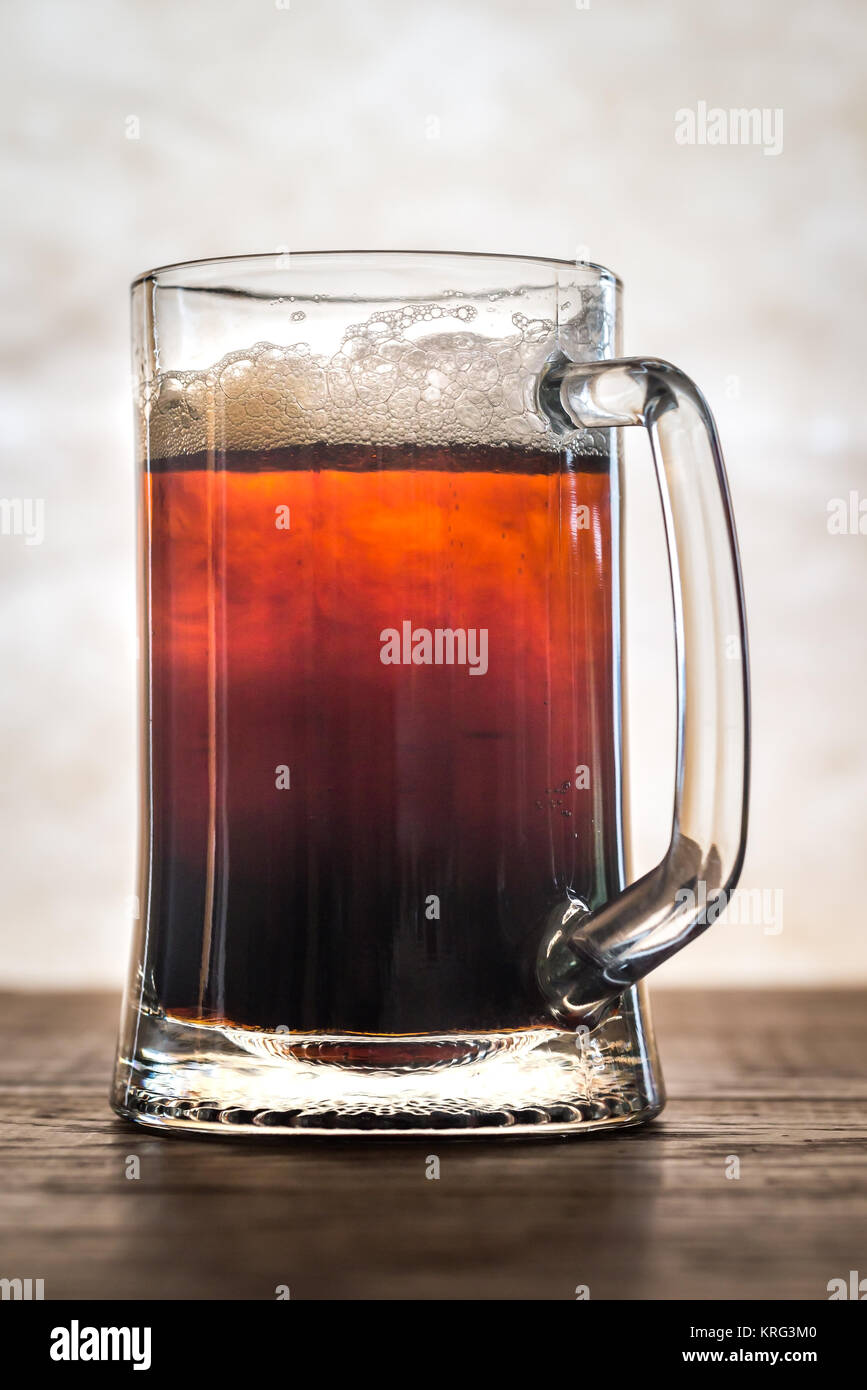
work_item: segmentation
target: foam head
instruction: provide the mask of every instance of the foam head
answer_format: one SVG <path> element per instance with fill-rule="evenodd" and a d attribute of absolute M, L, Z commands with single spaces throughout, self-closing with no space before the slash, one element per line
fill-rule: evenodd
<path fill-rule="evenodd" d="M 142 443 L 151 458 L 185 457 L 207 451 L 258 451 L 312 443 L 391 445 L 508 445 L 554 450 L 562 446 L 536 400 L 538 376 L 544 364 L 570 334 L 578 349 L 588 330 L 587 308 L 559 330 L 552 320 L 513 313 L 510 333 L 496 339 L 476 332 L 477 309 L 472 303 L 445 301 L 382 309 L 345 328 L 335 352 L 314 351 L 302 337 L 305 312 L 297 308 L 291 315 L 300 339 L 286 346 L 264 341 L 228 354 L 207 370 L 166 372 L 156 375 L 146 391 L 142 413 Z M 599 453 L 598 442 L 583 434 L 573 445 L 582 453 Z"/>

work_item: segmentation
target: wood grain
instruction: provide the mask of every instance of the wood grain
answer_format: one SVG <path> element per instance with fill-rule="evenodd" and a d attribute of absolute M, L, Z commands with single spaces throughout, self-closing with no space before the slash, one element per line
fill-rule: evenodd
<path fill-rule="evenodd" d="M 119 1001 L 108 994 L 0 997 L 0 1276 L 44 1278 L 47 1298 L 273 1298 L 276 1285 L 289 1284 L 294 1299 L 573 1298 L 576 1284 L 588 1284 L 593 1298 L 827 1298 L 826 1282 L 855 1268 L 867 1276 L 867 1009 L 863 992 L 669 993 L 654 995 L 654 1010 L 670 1100 L 661 1118 L 644 1130 L 576 1139 L 372 1142 L 298 1139 L 266 1144 L 154 1136 L 115 1119 L 106 1103 Z M 432 1152 L 440 1157 L 441 1180 L 426 1180 L 425 1159 Z M 129 1154 L 141 1158 L 140 1180 L 124 1176 Z M 740 1179 L 726 1178 L 727 1159 L 740 1158 Z"/>

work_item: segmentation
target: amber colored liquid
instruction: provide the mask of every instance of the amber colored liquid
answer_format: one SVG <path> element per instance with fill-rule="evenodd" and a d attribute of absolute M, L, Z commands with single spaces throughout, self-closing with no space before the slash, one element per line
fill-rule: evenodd
<path fill-rule="evenodd" d="M 145 477 L 145 542 L 150 627 L 150 764 L 147 971 L 155 1003 L 178 1017 L 305 1032 L 408 1033 L 516 1029 L 548 1021 L 534 982 L 535 956 L 547 916 L 570 890 L 596 905 L 616 890 L 615 692 L 609 478 L 604 461 L 489 447 L 437 450 L 320 446 L 259 453 L 159 461 Z M 487 630 L 488 671 L 474 676 L 468 664 L 383 664 L 381 633 L 407 622 L 419 629 Z"/>

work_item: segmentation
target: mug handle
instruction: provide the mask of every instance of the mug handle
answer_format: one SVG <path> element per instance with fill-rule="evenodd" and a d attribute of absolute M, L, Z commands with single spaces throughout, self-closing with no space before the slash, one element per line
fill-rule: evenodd
<path fill-rule="evenodd" d="M 554 1016 L 570 1026 L 601 1021 L 619 995 L 700 934 L 720 915 L 740 874 L 745 849 L 749 777 L 749 683 L 746 622 L 738 547 L 724 464 L 713 418 L 699 390 L 685 374 L 667 362 L 642 357 L 577 364 L 560 359 L 546 369 L 539 386 L 541 408 L 559 433 L 574 428 L 601 429 L 643 424 L 649 433 L 663 513 L 673 594 L 677 688 L 676 778 L 671 842 L 662 862 L 592 913 L 575 897 L 553 913 L 537 962 L 538 983 Z"/>

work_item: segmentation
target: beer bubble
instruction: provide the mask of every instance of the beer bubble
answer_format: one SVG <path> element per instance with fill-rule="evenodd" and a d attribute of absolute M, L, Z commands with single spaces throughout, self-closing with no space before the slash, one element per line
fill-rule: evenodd
<path fill-rule="evenodd" d="M 557 326 L 551 320 L 514 313 L 509 334 L 495 339 L 478 330 L 479 309 L 456 293 L 435 303 L 415 303 L 374 310 L 367 318 L 345 325 L 334 351 L 326 354 L 318 345 L 319 332 L 306 311 L 296 307 L 287 320 L 304 325 L 310 340 L 281 344 L 262 342 L 231 352 L 207 370 L 163 372 L 149 383 L 141 412 L 142 444 L 153 458 L 198 454 L 207 450 L 253 450 L 319 443 L 423 444 L 434 447 L 455 444 L 528 445 L 554 451 L 562 445 L 535 401 L 535 382 L 546 359 L 566 338 L 582 347 L 594 338 L 588 325 L 599 304 L 584 304 L 580 320 Z M 590 453 L 600 442 L 577 431 L 575 448 Z M 320 304 L 323 295 L 306 302 Z"/>

